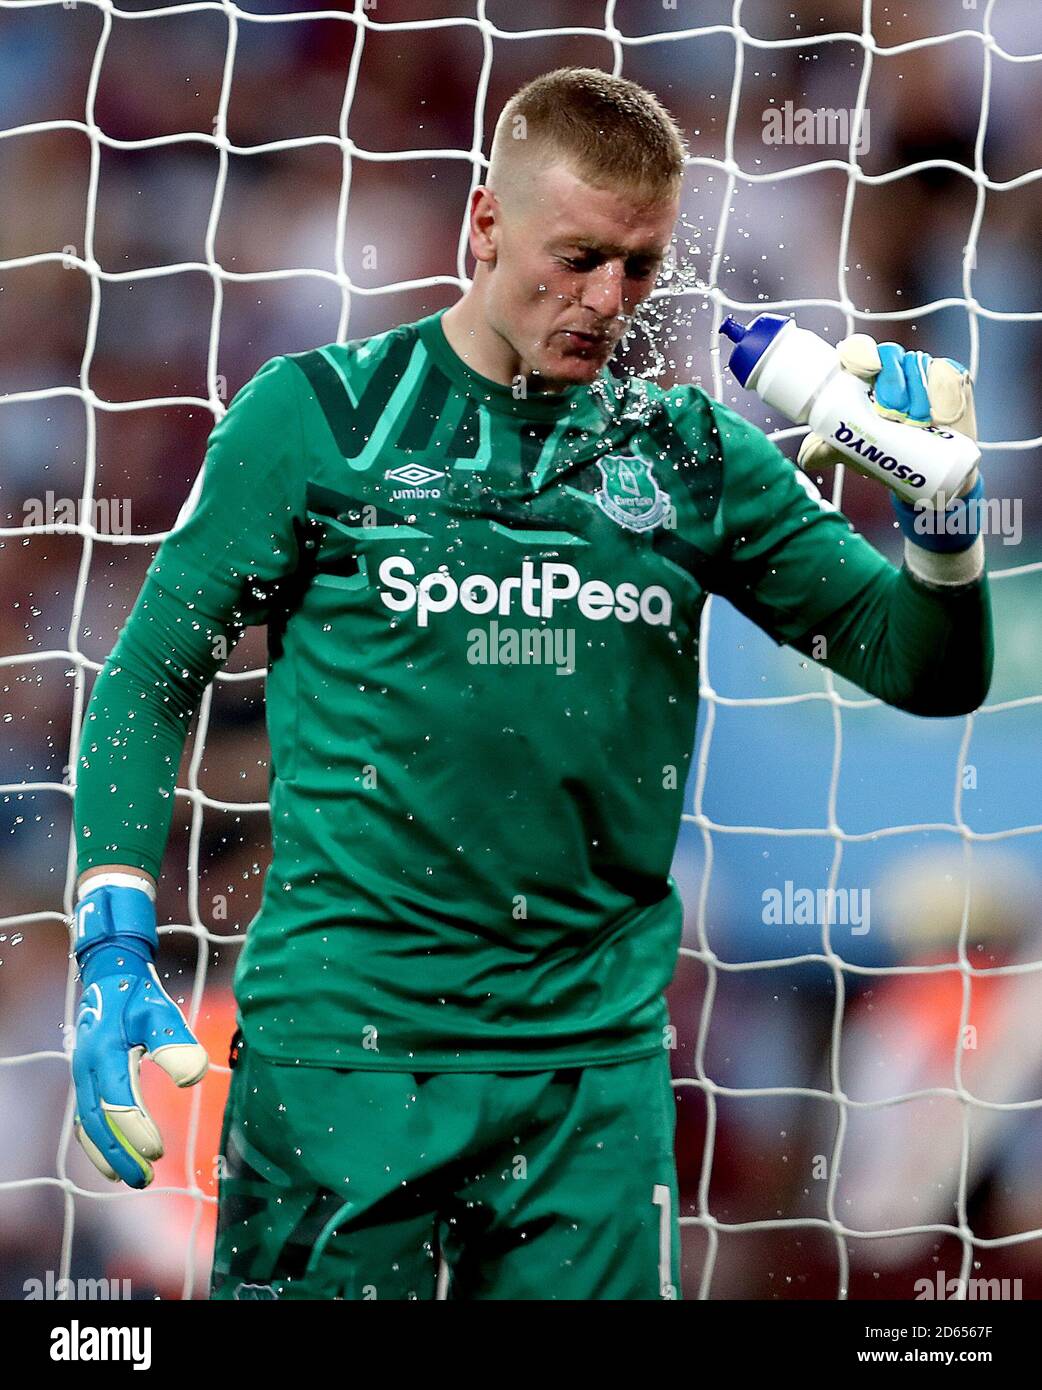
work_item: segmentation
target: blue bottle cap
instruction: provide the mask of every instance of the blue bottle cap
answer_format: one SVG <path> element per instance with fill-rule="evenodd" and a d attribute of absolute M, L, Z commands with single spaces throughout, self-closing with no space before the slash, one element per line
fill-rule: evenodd
<path fill-rule="evenodd" d="M 756 317 L 747 327 L 728 315 L 722 323 L 719 331 L 736 344 L 728 363 L 730 370 L 742 386 L 746 385 L 758 361 L 780 331 L 793 320 L 787 317 L 764 312 Z"/>

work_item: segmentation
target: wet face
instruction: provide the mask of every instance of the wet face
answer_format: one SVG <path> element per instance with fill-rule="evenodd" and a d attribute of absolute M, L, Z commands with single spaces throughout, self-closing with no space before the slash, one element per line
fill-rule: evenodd
<path fill-rule="evenodd" d="M 521 373 L 543 387 L 557 389 L 592 381 L 610 358 L 639 304 L 650 294 L 669 246 L 678 211 L 679 195 L 650 202 L 637 199 L 634 194 L 590 186 L 563 164 L 554 164 L 535 175 L 524 187 L 500 200 L 489 193 L 488 258 L 477 253 L 489 268 L 485 301 L 489 325 L 513 350 L 519 360 Z"/>

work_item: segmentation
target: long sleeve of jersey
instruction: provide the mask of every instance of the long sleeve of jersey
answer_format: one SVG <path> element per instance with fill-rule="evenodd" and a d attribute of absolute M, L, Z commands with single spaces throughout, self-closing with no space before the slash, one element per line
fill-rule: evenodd
<path fill-rule="evenodd" d="M 793 641 L 792 645 L 890 705 L 917 715 L 940 717 L 970 713 L 982 704 L 990 686 L 993 664 L 993 631 L 987 576 L 966 586 L 951 589 L 924 585 L 905 567 L 898 571 L 890 567 L 875 579 L 843 609 L 818 626 L 817 630 Z"/>
<path fill-rule="evenodd" d="M 79 752 L 74 810 L 79 871 L 117 861 L 158 874 L 172 816 L 175 781 L 190 723 L 206 688 L 247 624 L 263 621 L 273 585 L 296 568 L 304 502 L 300 480 L 299 372 L 282 357 L 267 363 L 237 395 L 210 435 L 199 487 L 153 561 L 134 608 L 96 682 L 86 713 Z"/>

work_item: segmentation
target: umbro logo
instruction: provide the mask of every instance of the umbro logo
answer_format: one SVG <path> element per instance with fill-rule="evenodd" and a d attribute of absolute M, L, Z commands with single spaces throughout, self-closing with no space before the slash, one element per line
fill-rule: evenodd
<path fill-rule="evenodd" d="M 432 469 L 417 463 L 411 463 L 385 471 L 385 480 L 403 485 L 392 493 L 392 500 L 407 498 L 438 498 L 441 494 L 440 489 L 431 485 L 443 477 L 443 471 Z"/>

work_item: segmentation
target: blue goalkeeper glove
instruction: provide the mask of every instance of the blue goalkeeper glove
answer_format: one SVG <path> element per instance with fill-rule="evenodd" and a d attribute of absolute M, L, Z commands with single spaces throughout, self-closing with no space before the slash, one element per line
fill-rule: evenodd
<path fill-rule="evenodd" d="M 154 1179 L 151 1161 L 162 1156 L 163 1146 L 158 1130 L 143 1104 L 139 1088 L 139 1063 L 145 1051 L 181 1088 L 199 1082 L 209 1066 L 207 1055 L 187 1026 L 176 1004 L 164 991 L 153 963 L 158 946 L 155 907 L 145 880 L 117 872 L 98 876 L 102 885 L 87 891 L 75 910 L 75 954 L 81 968 L 83 990 L 78 1013 L 72 1067 L 77 1106 L 75 1134 L 90 1159 L 106 1178 L 143 1189 Z"/>

